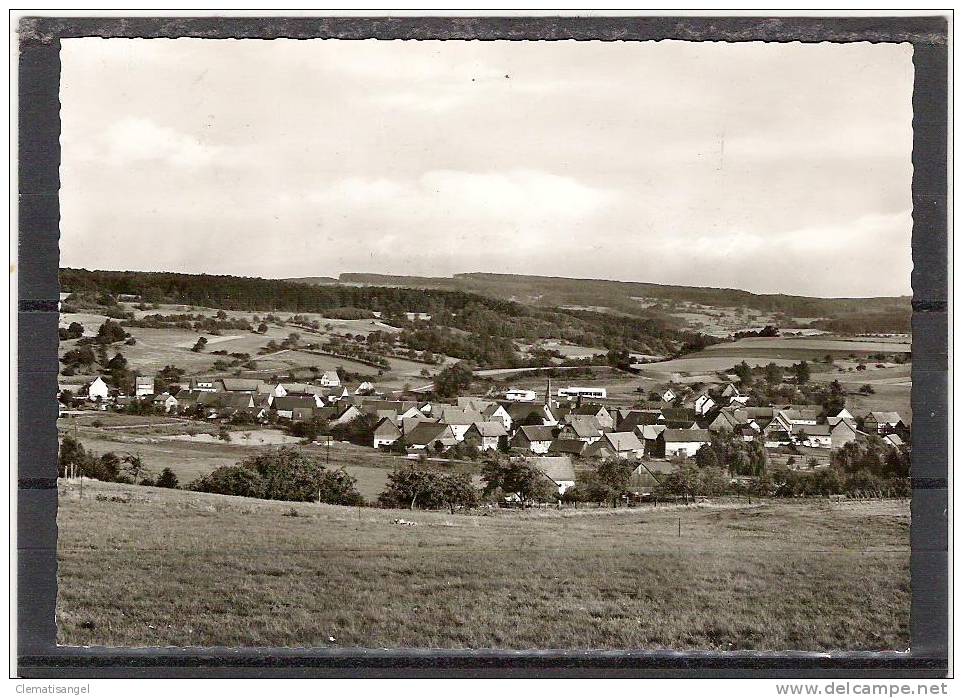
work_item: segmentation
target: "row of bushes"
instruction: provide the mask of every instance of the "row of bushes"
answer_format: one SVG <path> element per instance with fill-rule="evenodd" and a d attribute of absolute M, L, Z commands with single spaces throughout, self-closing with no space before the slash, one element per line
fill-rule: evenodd
<path fill-rule="evenodd" d="M 75 438 L 66 434 L 61 441 L 58 463 L 58 475 L 62 477 L 81 476 L 102 481 L 170 488 L 177 488 L 179 484 L 175 473 L 169 468 L 164 468 L 156 477 L 137 454 L 127 454 L 119 455 L 112 452 L 107 452 L 100 455 L 90 452 Z"/>

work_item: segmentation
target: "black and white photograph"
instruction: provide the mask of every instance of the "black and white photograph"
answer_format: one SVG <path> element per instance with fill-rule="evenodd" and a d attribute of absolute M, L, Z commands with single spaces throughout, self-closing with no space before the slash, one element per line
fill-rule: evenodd
<path fill-rule="evenodd" d="M 911 42 L 536 41 L 142 38 L 79 36 L 59 39 L 59 339 L 57 381 L 56 643 L 65 648 L 288 648 L 350 650 L 905 652 L 911 651 L 911 518 L 914 412 L 929 408 L 913 403 L 914 46 Z"/>

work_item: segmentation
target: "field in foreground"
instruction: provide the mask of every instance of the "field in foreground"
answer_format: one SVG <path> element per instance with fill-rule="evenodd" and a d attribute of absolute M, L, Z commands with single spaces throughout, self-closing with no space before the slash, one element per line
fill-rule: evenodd
<path fill-rule="evenodd" d="M 909 506 L 907 502 L 767 501 L 763 503 L 603 510 L 498 511 L 489 517 L 283 503 L 87 482 L 82 500 L 75 486 L 60 484 L 58 629 L 61 644 L 133 646 L 320 646 L 476 648 L 633 648 L 803 650 L 907 649 L 909 642 Z M 398 516 L 418 522 L 417 527 L 393 524 Z"/>

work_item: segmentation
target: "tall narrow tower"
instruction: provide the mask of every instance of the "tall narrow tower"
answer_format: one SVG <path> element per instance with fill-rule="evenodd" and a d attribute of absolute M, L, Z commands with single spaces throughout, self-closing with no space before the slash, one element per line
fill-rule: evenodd
<path fill-rule="evenodd" d="M 551 380 L 550 375 L 547 379 L 547 385 L 544 403 L 547 406 L 551 406 Z"/>

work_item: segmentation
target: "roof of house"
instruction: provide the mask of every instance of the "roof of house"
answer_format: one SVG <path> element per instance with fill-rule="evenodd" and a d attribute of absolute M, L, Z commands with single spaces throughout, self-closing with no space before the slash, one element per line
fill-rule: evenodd
<path fill-rule="evenodd" d="M 817 419 L 821 410 L 814 409 L 806 407 L 807 408 L 792 408 L 780 410 L 779 414 L 789 421 L 799 421 L 803 420 L 808 421 L 813 421 Z"/>
<path fill-rule="evenodd" d="M 250 391 L 257 391 L 265 386 L 265 381 L 260 379 L 228 378 L 224 378 L 219 381 L 222 384 L 225 391 L 233 392 Z"/>
<path fill-rule="evenodd" d="M 810 436 L 829 436 L 832 428 L 827 424 L 808 425 L 794 424 L 791 428 L 791 434 L 797 434 L 804 433 Z"/>
<path fill-rule="evenodd" d="M 649 440 L 655 440 L 667 427 L 663 425 L 643 425 L 639 427 L 636 427 L 636 433 L 641 432 L 642 439 Z"/>
<path fill-rule="evenodd" d="M 564 482 L 575 482 L 575 471 L 571 459 L 567 456 L 544 456 L 532 459 L 535 467 L 552 480 L 557 483 Z"/>
<path fill-rule="evenodd" d="M 282 410 L 287 411 L 297 408 L 301 409 L 306 408 L 313 408 L 317 407 L 317 403 L 313 397 L 296 395 L 292 396 L 279 397 L 274 399 L 273 404 L 276 410 Z"/>
<path fill-rule="evenodd" d="M 452 406 L 447 406 L 440 412 L 439 416 L 442 422 L 449 424 L 462 426 L 484 421 L 483 416 L 478 412 L 471 410 L 463 410 L 460 408 Z"/>
<path fill-rule="evenodd" d="M 470 426 L 467 433 L 474 432 L 483 437 L 498 437 L 507 436 L 507 432 L 502 422 L 498 421 L 477 421 Z"/>
<path fill-rule="evenodd" d="M 608 411 L 604 405 L 588 403 L 572 408 L 571 414 L 586 416 L 595 416 L 604 413 L 608 414 Z"/>
<path fill-rule="evenodd" d="M 697 416 L 695 411 L 689 408 L 676 408 L 666 407 L 661 409 L 661 414 L 665 421 L 678 422 L 686 421 L 690 422 L 694 422 Z"/>
<path fill-rule="evenodd" d="M 877 423 L 894 424 L 901 422 L 902 421 L 900 415 L 894 411 L 886 412 L 874 411 L 866 415 L 868 420 L 871 416 Z"/>
<path fill-rule="evenodd" d="M 643 449 L 644 445 L 634 432 L 610 432 L 603 435 L 603 440 L 607 441 L 616 452 L 623 452 Z"/>
<path fill-rule="evenodd" d="M 563 453 L 573 455 L 581 455 L 587 447 L 587 443 L 579 439 L 556 439 L 550 444 L 548 453 L 552 454 L 557 453 Z"/>
<path fill-rule="evenodd" d="M 401 431 L 397 424 L 389 418 L 386 417 L 381 420 L 374 429 L 374 436 L 401 436 Z"/>
<path fill-rule="evenodd" d="M 856 432 L 857 430 L 855 421 L 847 418 L 829 418 L 828 422 L 832 431 L 839 429 L 847 429 Z"/>
<path fill-rule="evenodd" d="M 662 438 L 667 442 L 679 443 L 692 442 L 710 442 L 710 431 L 701 429 L 665 429 L 662 434 Z"/>
<path fill-rule="evenodd" d="M 633 410 L 626 413 L 616 425 L 620 431 L 629 431 L 634 430 L 637 426 L 652 425 L 658 423 L 661 412 L 652 410 Z"/>
<path fill-rule="evenodd" d="M 575 415 L 568 425 L 579 438 L 590 438 L 600 436 L 602 432 L 599 424 L 597 420 L 594 416 Z"/>
<path fill-rule="evenodd" d="M 135 376 L 135 385 L 153 385 L 154 380 L 153 376 Z"/>
<path fill-rule="evenodd" d="M 507 405 L 503 405 L 513 421 L 522 421 L 533 414 L 537 414 L 539 418 L 545 418 L 544 406 L 532 403 L 510 403 Z"/>
<path fill-rule="evenodd" d="M 491 417 L 500 410 L 505 411 L 501 405 L 497 403 L 493 403 L 482 411 L 483 416 L 487 417 Z"/>
<path fill-rule="evenodd" d="M 552 441 L 554 437 L 553 427 L 532 425 L 533 426 L 521 426 L 516 435 L 521 433 L 529 442 L 540 441 Z"/>
<path fill-rule="evenodd" d="M 213 393 L 203 393 L 198 396 L 197 403 L 206 407 L 219 408 L 232 408 L 239 409 L 248 407 L 252 405 L 253 399 L 251 395 L 247 393 L 227 392 L 217 392 Z"/>
<path fill-rule="evenodd" d="M 454 436 L 449 425 L 435 422 L 429 422 L 423 421 L 418 423 L 415 427 L 406 433 L 405 439 L 409 444 L 422 445 L 426 445 L 437 440 L 454 442 Z"/>
<path fill-rule="evenodd" d="M 893 445 L 897 447 L 904 445 L 903 439 L 897 434 L 891 434 L 884 437 L 884 440 Z"/>
<path fill-rule="evenodd" d="M 177 398 L 174 398 L 169 392 L 165 392 L 154 396 L 153 402 L 165 402 L 170 399 L 177 401 Z"/>

